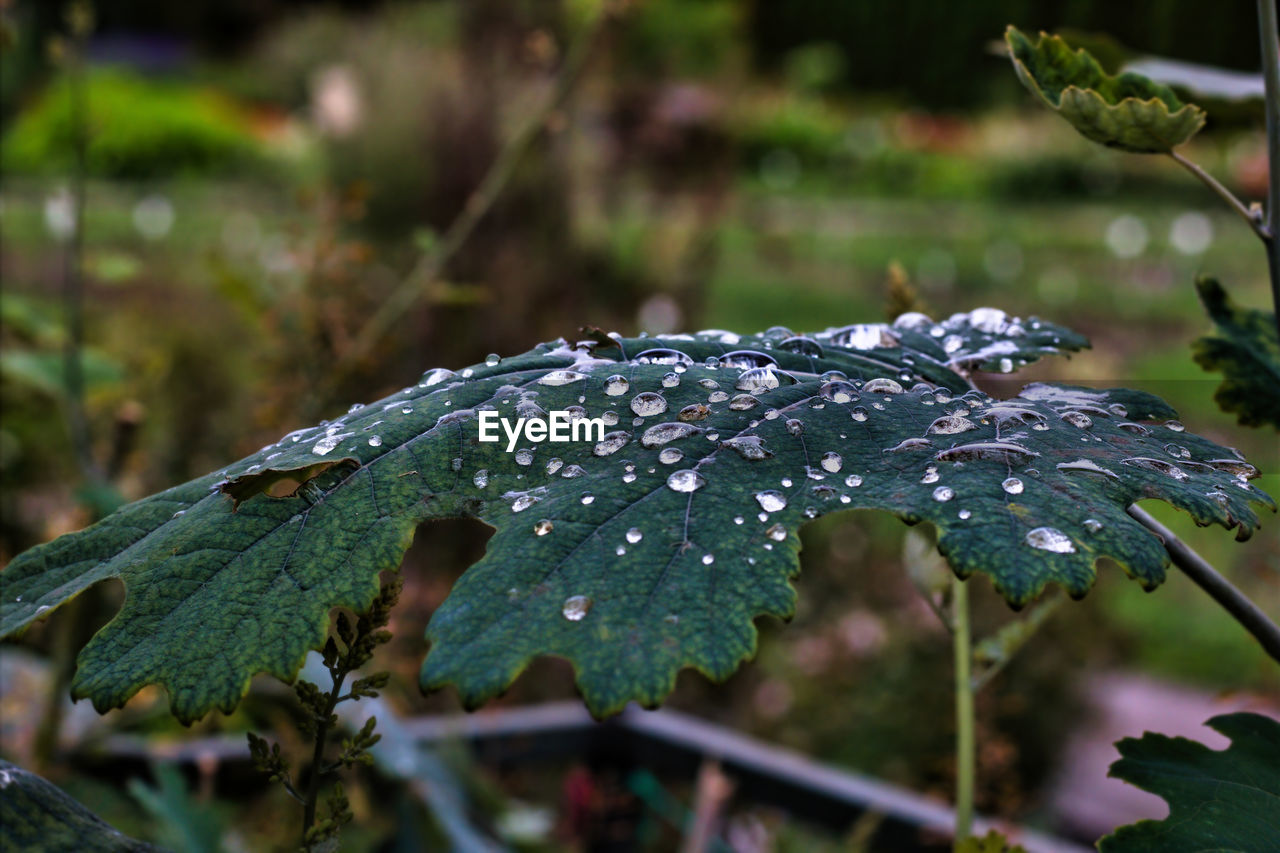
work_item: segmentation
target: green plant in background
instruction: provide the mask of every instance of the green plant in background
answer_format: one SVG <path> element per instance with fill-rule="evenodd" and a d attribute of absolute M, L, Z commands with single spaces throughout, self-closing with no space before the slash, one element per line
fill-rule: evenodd
<path fill-rule="evenodd" d="M 1280 393 L 1280 324 L 1280 178 L 1280 47 L 1276 47 L 1277 19 L 1274 0 L 1258 0 L 1265 91 L 1269 174 L 1268 200 L 1265 208 L 1258 204 L 1246 205 L 1210 174 L 1175 150 L 1202 129 L 1206 115 L 1197 105 L 1182 103 L 1170 89 L 1132 71 L 1111 77 L 1085 49 L 1072 50 L 1061 38 L 1043 33 L 1035 43 L 1013 26 L 1004 35 L 1018 77 L 1031 92 L 1087 138 L 1102 145 L 1136 153 L 1167 155 L 1183 166 L 1239 214 L 1263 242 L 1269 268 L 1274 309 L 1269 316 L 1262 312 L 1243 313 L 1231 307 L 1224 289 L 1216 282 L 1199 286 L 1208 313 L 1228 339 L 1202 338 L 1196 345 L 1196 359 L 1204 368 L 1221 370 L 1228 379 L 1217 397 L 1224 409 L 1237 413 L 1245 425 L 1271 424 L 1280 430 L 1280 411 L 1275 406 Z M 1249 385 L 1255 393 L 1240 394 L 1240 385 Z"/>
<path fill-rule="evenodd" d="M 214 93 L 148 79 L 122 68 L 101 68 L 87 74 L 84 84 L 90 130 L 85 163 L 89 175 L 108 178 L 147 179 L 179 175 L 223 173 L 248 167 L 261 156 L 246 116 L 230 102 Z M 7 174 L 67 174 L 73 165 L 76 112 L 72 82 L 64 81 L 53 84 L 32 107 L 19 116 L 0 142 L 0 162 Z"/>
<path fill-rule="evenodd" d="M 1084 49 L 1072 51 L 1062 39 L 1043 33 L 1035 43 L 1011 25 L 1005 36 L 1017 75 L 1027 88 L 1089 140 L 1130 152 L 1166 154 L 1188 170 L 1237 212 L 1262 241 L 1267 258 L 1274 309 L 1272 313 L 1236 307 L 1218 281 L 1202 278 L 1195 285 L 1216 332 L 1193 342 L 1194 359 L 1207 370 L 1219 370 L 1226 378 L 1214 397 L 1223 410 L 1237 414 L 1242 425 L 1280 427 L 1280 37 L 1275 0 L 1258 0 L 1269 169 L 1267 204 L 1245 204 L 1210 174 L 1175 150 L 1203 127 L 1206 114 L 1195 105 L 1182 103 L 1171 90 L 1133 72 L 1110 77 Z M 1273 768 L 1280 765 L 1280 724 L 1256 714 L 1216 717 L 1208 724 L 1234 740 L 1232 748 L 1217 754 L 1199 744 L 1152 735 L 1118 744 L 1123 758 L 1112 766 L 1112 774 L 1167 798 L 1172 814 L 1164 822 L 1146 821 L 1123 828 L 1099 842 L 1103 851 L 1193 849 L 1270 850 L 1280 834 L 1279 782 Z M 1193 570 L 1189 552 L 1178 562 L 1202 588 L 1224 605 L 1230 597 L 1225 581 L 1202 565 Z M 1270 621 L 1260 609 L 1241 601 L 1236 614 L 1243 621 Z M 1174 552 L 1168 532 L 1151 523 Z"/>
<path fill-rule="evenodd" d="M 334 709 L 343 702 L 377 697 L 389 680 L 389 672 L 380 672 L 357 678 L 345 695 L 342 691 L 346 678 L 368 663 L 377 647 L 389 641 L 392 635 L 385 628 L 402 587 L 402 580 L 398 577 L 383 586 L 366 613 L 358 615 L 354 621 L 345 613 L 338 613 L 334 632 L 324 643 L 323 662 L 331 680 L 331 688 L 326 692 L 310 681 L 298 679 L 293 686 L 305 715 L 302 733 L 314 740 L 308 783 L 302 791 L 294 783 L 287 761 L 277 744 L 269 745 L 266 740 L 252 733 L 247 736 L 255 767 L 273 781 L 280 782 L 288 793 L 303 806 L 302 848 L 309 851 L 335 839 L 342 826 L 351 820 L 349 804 L 340 784 L 336 785 L 325 803 L 327 813 L 316 819 L 321 779 L 341 769 L 349 769 L 357 764 L 372 764 L 373 758 L 369 751 L 382 738 L 374 732 L 377 717 L 369 717 L 353 737 L 343 742 L 340 754 L 332 762 L 323 760 L 328 737 L 339 721 Z"/>
<path fill-rule="evenodd" d="M 1119 851 L 1238 850 L 1260 851 L 1273 849 L 1280 832 L 1280 811 L 1274 804 L 1280 796 L 1280 723 L 1258 714 L 1239 713 L 1214 717 L 1205 724 L 1233 741 L 1226 750 L 1216 751 L 1190 740 L 1148 733 L 1139 739 L 1124 739 L 1117 744 L 1122 758 L 1113 764 L 1110 774 L 1166 799 L 1171 812 L 1164 821 L 1147 820 L 1122 828 L 1098 842 L 1102 853 Z"/>

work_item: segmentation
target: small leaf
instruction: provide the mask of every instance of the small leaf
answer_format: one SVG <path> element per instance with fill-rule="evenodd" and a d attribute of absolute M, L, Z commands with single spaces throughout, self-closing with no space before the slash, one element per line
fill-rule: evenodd
<path fill-rule="evenodd" d="M 793 613 L 800 525 L 832 511 L 872 507 L 939 529 L 938 547 L 959 575 L 985 572 L 1011 604 L 1021 607 L 1052 582 L 1078 597 L 1092 586 L 1097 559 L 1109 556 L 1148 588 L 1162 582 L 1167 556 L 1159 541 L 1124 512 L 1134 500 L 1156 497 L 1247 537 L 1258 521 L 1249 503 L 1272 504 L 1246 481 L 1258 472 L 1224 448 L 1185 431 L 1167 404 L 1141 392 L 1032 385 L 1005 402 L 973 390 L 957 370 L 1007 360 L 1018 363 L 1085 345 L 1082 338 L 1051 324 L 982 308 L 938 323 L 918 314 L 800 336 L 780 327 L 752 337 L 723 332 L 541 345 L 525 354 L 454 371 L 432 370 L 416 385 L 314 428 L 298 431 L 221 471 L 124 507 L 98 525 L 20 554 L 0 576 L 0 628 L 7 636 L 100 579 L 121 577 L 128 591 L 121 612 L 82 650 L 72 691 L 103 709 L 119 705 L 148 682 L 165 686 L 180 720 L 234 706 L 258 671 L 292 680 L 307 650 L 324 647 L 334 606 L 363 614 L 351 661 L 363 660 L 381 640 L 395 584 L 380 592 L 378 573 L 397 567 L 420 522 L 463 515 L 496 528 L 484 558 L 464 574 L 430 623 L 423 686 L 456 685 L 469 707 L 497 694 L 538 654 L 568 657 L 592 712 L 610 714 L 631 699 L 654 705 L 669 692 L 682 666 L 724 679 L 755 650 L 755 617 Z M 601 420 L 596 436 L 564 443 L 480 441 L 480 417 L 544 417 L 553 410 Z M 220 491 L 247 474 L 297 470 L 338 454 L 356 461 L 321 473 L 291 497 L 250 496 L 235 511 Z"/>
<path fill-rule="evenodd" d="M 126 837 L 48 781 L 7 761 L 0 760 L 0 849 L 29 851 L 35 853 L 70 851 L 84 851 L 88 853 L 142 853 L 161 849 L 149 844 Z"/>
<path fill-rule="evenodd" d="M 1025 847 L 1010 842 L 1003 834 L 992 828 L 984 837 L 970 836 L 955 847 L 956 853 L 1028 853 Z"/>
<path fill-rule="evenodd" d="M 1162 851 L 1231 851 L 1235 853 L 1273 853 L 1280 838 L 1280 722 L 1254 713 L 1235 713 L 1213 717 L 1206 724 L 1231 740 L 1231 745 L 1221 752 L 1187 739 L 1148 733 L 1137 739 L 1127 738 L 1116 744 L 1123 758 L 1112 764 L 1109 774 L 1161 797 L 1169 804 L 1169 816 L 1161 821 L 1145 820 L 1120 828 L 1098 842 L 1101 853 L 1142 853 Z"/>
<path fill-rule="evenodd" d="M 1196 284 L 1200 298 L 1216 328 L 1215 333 L 1198 339 L 1192 344 L 1194 360 L 1206 370 L 1222 372 L 1224 378 L 1214 398 L 1224 411 L 1237 414 L 1241 424 L 1247 426 L 1271 425 L 1280 431 L 1280 345 L 1274 313 L 1238 307 L 1218 282 L 1210 278 L 1200 278 Z"/>
<path fill-rule="evenodd" d="M 1042 33 L 1035 43 L 1013 26 L 1009 26 L 1005 37 L 1017 75 L 1024 85 L 1052 110 L 1064 118 L 1084 136 L 1103 145 L 1137 153 L 1167 153 L 1196 134 L 1205 122 L 1205 112 L 1193 104 L 1183 104 L 1168 87 L 1132 71 L 1109 76 L 1086 50 L 1072 50 L 1061 37 Z"/>

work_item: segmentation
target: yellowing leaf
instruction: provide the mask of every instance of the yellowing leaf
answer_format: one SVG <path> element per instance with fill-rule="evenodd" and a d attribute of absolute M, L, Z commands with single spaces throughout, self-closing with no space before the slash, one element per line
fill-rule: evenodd
<path fill-rule="evenodd" d="M 1022 83 L 1047 106 L 1066 120 L 1084 136 L 1103 145 L 1137 153 L 1167 153 L 1196 134 L 1205 123 L 1205 113 L 1195 104 L 1183 104 L 1168 87 L 1132 71 L 1109 76 L 1086 50 L 1072 50 L 1061 37 L 1042 33 L 1035 43 L 1011 25 L 1005 37 L 1016 72 Z"/>

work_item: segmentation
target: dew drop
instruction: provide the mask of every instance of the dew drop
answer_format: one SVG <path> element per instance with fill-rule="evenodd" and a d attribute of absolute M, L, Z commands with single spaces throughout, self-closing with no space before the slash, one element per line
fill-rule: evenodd
<path fill-rule="evenodd" d="M 595 498 L 592 494 L 588 493 L 584 493 L 579 500 L 582 505 L 590 505 L 594 502 Z"/>
<path fill-rule="evenodd" d="M 794 336 L 781 341 L 778 345 L 779 349 L 787 350 L 802 355 L 815 358 L 821 358 L 823 354 L 822 346 L 812 338 L 804 336 Z"/>
<path fill-rule="evenodd" d="M 450 379 L 456 378 L 457 374 L 453 371 L 442 368 L 436 368 L 425 374 L 419 382 L 419 386 L 424 388 L 434 386 Z"/>
<path fill-rule="evenodd" d="M 682 422 L 668 422 L 655 425 L 647 429 L 641 437 L 641 445 L 647 448 L 652 448 L 702 432 L 701 428 Z"/>
<path fill-rule="evenodd" d="M 685 457 L 683 451 L 677 448 L 664 448 L 659 454 L 659 461 L 664 464 L 675 464 Z"/>
<path fill-rule="evenodd" d="M 965 417 L 954 415 L 948 415 L 937 418 L 926 431 L 933 434 L 955 434 L 975 429 L 977 425 Z"/>
<path fill-rule="evenodd" d="M 854 421 L 861 422 L 865 422 L 868 418 L 868 414 L 865 408 L 860 406 L 857 406 L 851 410 L 851 416 Z"/>
<path fill-rule="evenodd" d="M 379 447 L 383 444 L 381 436 L 376 435 L 372 435 L 368 440 L 368 445 L 372 447 Z"/>
<path fill-rule="evenodd" d="M 1143 457 L 1134 457 L 1121 460 L 1123 464 L 1158 472 L 1179 481 L 1186 481 L 1190 476 L 1180 468 L 1170 463 L 1158 459 Z"/>
<path fill-rule="evenodd" d="M 498 365 L 501 360 L 500 356 L 495 353 L 491 353 L 486 356 L 485 363 L 488 366 L 492 367 Z"/>
<path fill-rule="evenodd" d="M 624 376 L 614 374 L 606 379 L 604 385 L 604 390 L 607 396 L 619 396 L 625 394 L 629 389 L 629 382 Z"/>
<path fill-rule="evenodd" d="M 751 350 L 739 350 L 721 356 L 718 360 L 719 366 L 723 368 L 735 368 L 747 370 L 755 368 L 777 367 L 777 360 L 765 353 Z"/>
<path fill-rule="evenodd" d="M 669 388 L 678 386 L 680 383 L 680 376 L 672 371 L 663 375 L 661 382 L 663 386 Z"/>
<path fill-rule="evenodd" d="M 553 523 L 547 519 L 543 519 L 536 523 L 533 528 L 536 536 L 543 536 L 553 531 Z"/>
<path fill-rule="evenodd" d="M 584 619 L 590 609 L 592 603 L 589 597 L 582 595 L 574 595 L 565 600 L 562 607 L 562 614 L 567 620 L 576 622 Z"/>
<path fill-rule="evenodd" d="M 931 484 L 937 482 L 940 478 L 936 466 L 931 465 L 926 468 L 925 474 L 922 477 L 920 481 L 923 484 Z"/>
<path fill-rule="evenodd" d="M 1089 532 L 1096 533 L 1103 529 L 1104 525 L 1101 521 L 1093 518 L 1084 519 L 1083 525 Z"/>
<path fill-rule="evenodd" d="M 1175 432 L 1183 432 L 1185 429 L 1184 425 L 1180 422 L 1175 420 L 1171 420 L 1164 423 L 1164 426 L 1168 429 Z"/>
<path fill-rule="evenodd" d="M 784 509 L 787 505 L 787 499 L 781 492 L 774 490 L 767 490 L 755 493 L 755 499 L 762 509 L 767 512 L 776 512 Z"/>
<path fill-rule="evenodd" d="M 673 365 L 679 368 L 687 368 L 693 366 L 693 359 L 689 356 L 674 349 L 656 348 L 639 353 L 634 360 L 638 363 L 643 364 Z"/>
<path fill-rule="evenodd" d="M 540 497 L 530 493 L 524 493 L 518 495 L 513 502 L 511 508 L 513 512 L 521 512 L 538 502 Z"/>
<path fill-rule="evenodd" d="M 830 473 L 836 473 L 840 471 L 843 464 L 843 460 L 840 454 L 833 452 L 827 452 L 821 457 L 820 464 L 821 468 Z"/>
<path fill-rule="evenodd" d="M 755 397 L 749 394 L 739 394 L 732 398 L 729 403 L 729 409 L 736 411 L 744 411 L 749 410 L 755 407 L 759 404 L 759 400 Z"/>
<path fill-rule="evenodd" d="M 713 564 L 715 559 L 713 554 L 707 553 L 702 556 L 701 561 L 703 565 L 709 565 Z"/>
<path fill-rule="evenodd" d="M 594 456 L 606 456 L 616 452 L 628 443 L 630 439 L 630 433 L 623 431 L 615 431 L 605 435 L 601 441 L 596 443 L 593 449 Z"/>
<path fill-rule="evenodd" d="M 972 513 L 969 509 L 962 509 L 957 513 L 957 517 L 962 520 L 966 520 L 972 517 Z"/>
<path fill-rule="evenodd" d="M 797 419 L 789 419 L 784 423 L 787 430 L 791 435 L 798 436 L 803 434 L 805 430 L 804 423 Z"/>
<path fill-rule="evenodd" d="M 515 456 L 515 460 L 518 465 L 524 466 L 528 466 L 532 464 L 534 455 L 532 450 L 525 448 L 517 450 Z"/>
<path fill-rule="evenodd" d="M 628 542 L 632 544 L 640 542 L 643 536 L 642 531 L 636 527 L 632 527 L 626 532 L 625 537 Z"/>
<path fill-rule="evenodd" d="M 932 496 L 935 501 L 942 502 L 946 502 L 952 500 L 955 496 L 954 490 L 946 486 L 939 486 L 933 491 Z"/>
<path fill-rule="evenodd" d="M 710 413 L 711 410 L 706 406 L 701 404 L 695 404 L 684 407 L 680 410 L 677 416 L 680 421 L 691 422 L 705 419 Z"/>
<path fill-rule="evenodd" d="M 569 370 L 554 370 L 537 379 L 538 384 L 553 387 L 566 385 L 586 379 L 587 375 L 580 372 Z"/>
<path fill-rule="evenodd" d="M 1006 493 L 1014 495 L 1022 493 L 1024 489 L 1024 485 L 1022 480 L 1016 477 L 1009 477 L 1002 482 L 1002 488 Z"/>
<path fill-rule="evenodd" d="M 1056 553 L 1076 553 L 1076 548 L 1071 539 L 1061 531 L 1051 527 L 1037 527 L 1027 532 L 1025 540 L 1031 547 Z"/>
<path fill-rule="evenodd" d="M 903 389 L 900 383 L 894 380 L 886 378 L 875 378 L 866 382 L 862 390 L 866 393 L 895 394 L 900 394 L 904 393 Z"/>
<path fill-rule="evenodd" d="M 484 488 L 488 485 L 489 479 L 489 475 L 487 469 L 480 469 L 473 475 L 473 484 L 478 488 Z"/>
<path fill-rule="evenodd" d="M 845 478 L 845 485 L 849 487 L 858 487 L 862 485 L 863 481 L 863 477 L 857 474 L 851 474 Z"/>
<path fill-rule="evenodd" d="M 667 401 L 659 394 L 652 392 L 643 392 L 633 397 L 630 403 L 631 410 L 639 416 L 644 417 L 664 413 L 668 407 Z"/>
<path fill-rule="evenodd" d="M 1070 424 L 1078 428 L 1084 429 L 1092 426 L 1092 421 L 1088 416 L 1081 412 L 1075 411 L 1067 411 L 1060 414 L 1061 419 Z"/>
<path fill-rule="evenodd" d="M 706 485 L 706 479 L 696 471 L 688 468 L 673 472 L 667 479 L 667 486 L 675 492 L 690 493 Z"/>

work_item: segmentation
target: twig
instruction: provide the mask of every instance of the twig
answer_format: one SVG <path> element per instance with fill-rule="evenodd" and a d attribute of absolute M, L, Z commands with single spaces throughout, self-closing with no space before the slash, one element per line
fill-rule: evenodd
<path fill-rule="evenodd" d="M 1003 636 L 1008 629 L 1014 631 L 1010 639 L 1004 641 L 1001 657 L 988 665 L 972 678 L 973 690 L 978 692 L 1008 665 L 1017 654 L 1067 598 L 1060 590 L 1041 602 L 1017 622 L 1005 626 L 994 636 L 997 640 Z M 981 655 L 984 642 L 978 644 L 977 652 Z"/>
<path fill-rule="evenodd" d="M 366 356 L 386 334 L 390 328 L 439 276 L 447 263 L 468 239 L 478 224 L 493 206 L 515 173 L 517 166 L 554 113 L 563 107 L 603 31 L 616 12 L 614 3 L 606 3 L 591 25 L 571 46 L 548 98 L 503 148 L 475 191 L 468 198 L 462 210 L 449 226 L 437 246 L 425 252 L 413 269 L 365 323 L 336 364 L 330 376 L 340 378 Z"/>
<path fill-rule="evenodd" d="M 315 821 L 321 779 L 325 772 L 323 766 L 323 757 L 330 728 L 334 719 L 333 713 L 337 704 L 347 672 L 340 670 L 331 670 L 333 683 L 328 695 L 323 714 L 317 716 L 312 761 L 306 792 L 303 800 L 304 812 L 302 827 L 302 849 L 310 850 L 308 835 Z"/>
<path fill-rule="evenodd" d="M 1269 168 L 1268 197 L 1266 214 L 1269 236 L 1266 241 L 1271 290 L 1278 334 L 1280 331 L 1280 33 L 1275 0 L 1258 0 L 1258 9 L 1265 98 L 1268 164 Z"/>
<path fill-rule="evenodd" d="M 952 609 L 954 624 L 953 636 L 956 728 L 956 788 L 954 844 L 958 847 L 972 832 L 976 767 L 974 706 L 974 688 L 971 673 L 972 654 L 970 636 L 970 619 L 967 583 L 956 576 L 953 581 Z"/>
<path fill-rule="evenodd" d="M 1265 243 L 1269 241 L 1270 232 L 1267 226 L 1263 223 L 1259 214 L 1247 208 L 1241 200 L 1215 178 L 1201 167 L 1174 150 L 1169 150 L 1168 155 L 1201 181 L 1233 209 Z"/>
<path fill-rule="evenodd" d="M 67 7 L 67 18 L 70 34 L 65 43 L 65 56 L 70 103 L 71 131 L 74 164 L 71 179 L 72 211 L 72 227 L 64 252 L 63 287 L 63 309 L 67 332 L 63 353 L 63 367 L 66 414 L 73 452 L 82 475 L 93 486 L 102 485 L 103 477 L 94 459 L 84 396 L 83 354 L 85 333 L 83 260 L 84 248 L 84 217 L 86 201 L 88 128 L 88 108 L 83 54 L 86 38 L 92 27 L 92 10 L 88 3 L 76 2 Z"/>
<path fill-rule="evenodd" d="M 1174 564 L 1216 601 L 1260 643 L 1268 655 L 1280 663 L 1280 628 L 1251 600 L 1219 573 L 1203 558 L 1178 538 L 1175 534 L 1144 510 L 1135 505 L 1129 505 L 1128 514 L 1160 537 Z"/>

